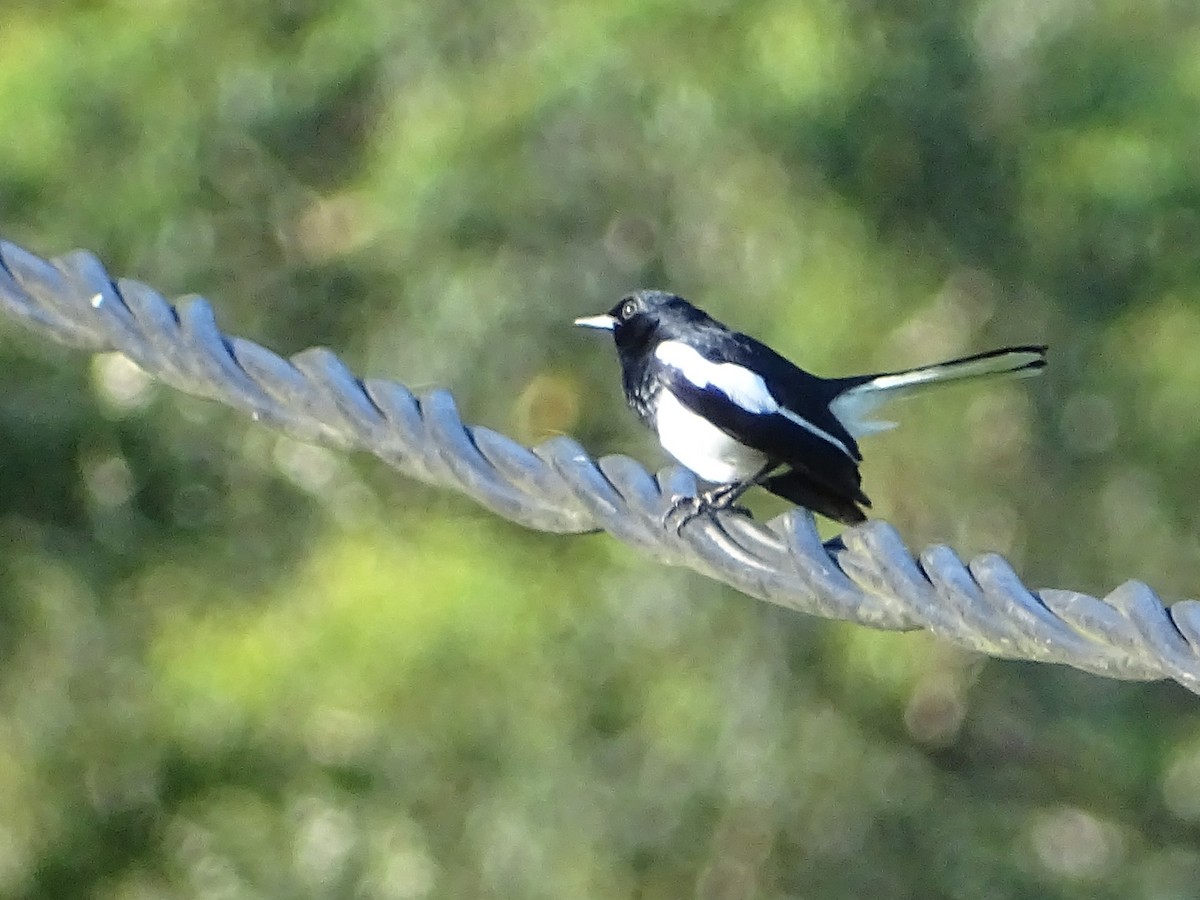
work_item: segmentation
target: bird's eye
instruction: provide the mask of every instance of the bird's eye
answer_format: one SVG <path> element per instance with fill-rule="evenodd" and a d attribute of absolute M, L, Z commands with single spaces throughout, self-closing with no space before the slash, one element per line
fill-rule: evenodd
<path fill-rule="evenodd" d="M 623 302 L 620 309 L 620 316 L 622 320 L 627 320 L 633 317 L 637 310 L 637 306 L 634 300 L 630 299 Z"/>

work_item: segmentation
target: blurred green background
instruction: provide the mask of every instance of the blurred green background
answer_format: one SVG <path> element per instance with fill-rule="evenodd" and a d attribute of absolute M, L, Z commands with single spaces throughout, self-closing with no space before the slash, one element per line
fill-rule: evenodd
<path fill-rule="evenodd" d="M 1052 344 L 1052 368 L 1044 380 L 958 389 L 904 407 L 905 427 L 867 443 L 866 490 L 908 541 L 1004 552 L 1030 584 L 1103 592 L 1140 577 L 1171 599 L 1194 595 L 1200 574 L 1200 7 L 1184 0 L 854 0 L 651 2 L 110 2 L 6 3 L 0 18 L 0 235 L 46 256 L 84 246 L 118 275 L 212 299 L 224 329 L 285 353 L 327 344 L 359 373 L 452 389 L 466 418 L 530 442 L 569 432 L 595 453 L 626 452 L 657 468 L 663 455 L 622 406 L 612 348 L 568 324 L 636 286 L 670 287 L 823 375 L 895 368 L 1016 341 Z M 604 536 L 556 537 L 527 532 L 366 459 L 304 446 L 217 406 L 159 387 L 121 359 L 64 351 L 0 320 L 0 896 L 18 898 L 826 898 L 1195 898 L 1200 882 L 1200 728 L 1196 698 L 1174 684 L 1122 684 L 1060 668 L 977 659 L 920 634 L 885 634 L 787 613 L 634 554 Z"/>

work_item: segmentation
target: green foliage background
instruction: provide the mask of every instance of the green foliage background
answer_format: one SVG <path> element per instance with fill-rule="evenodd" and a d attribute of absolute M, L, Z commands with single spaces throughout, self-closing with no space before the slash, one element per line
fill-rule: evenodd
<path fill-rule="evenodd" d="M 611 348 L 568 326 L 635 286 L 671 287 L 823 375 L 901 367 L 1011 341 L 1049 341 L 1053 367 L 1043 381 L 955 390 L 902 409 L 907 426 L 868 444 L 865 479 L 878 511 L 911 541 L 1006 553 L 1031 584 L 1104 592 L 1137 576 L 1172 598 L 1194 595 L 1200 572 L 1200 7 L 1180 0 L 852 0 L 653 2 L 114 2 L 6 3 L 0 18 L 0 234 L 47 256 L 82 245 L 118 274 L 212 299 L 224 328 L 285 353 L 324 343 L 362 373 L 452 389 L 466 418 L 533 442 L 559 431 L 658 466 L 662 455 L 621 406 Z M 156 386 L 116 357 L 82 358 L 0 322 L 0 896 L 17 898 L 908 897 L 1194 898 L 1200 878 L 1200 742 L 1196 698 L 1173 684 L 1120 684 L 1061 669 L 976 659 L 921 635 L 891 635 L 792 615 L 632 554 L 606 538 L 532 535 L 368 461 L 300 445 L 223 409 Z"/>

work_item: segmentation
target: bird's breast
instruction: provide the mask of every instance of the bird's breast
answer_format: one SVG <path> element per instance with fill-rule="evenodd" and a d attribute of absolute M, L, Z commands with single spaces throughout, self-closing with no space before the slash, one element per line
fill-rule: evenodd
<path fill-rule="evenodd" d="M 766 455 L 739 442 L 701 416 L 688 409 L 667 388 L 658 391 L 653 404 L 652 424 L 664 449 L 679 462 L 704 480 L 716 483 L 730 483 L 755 475 L 767 461 Z"/>

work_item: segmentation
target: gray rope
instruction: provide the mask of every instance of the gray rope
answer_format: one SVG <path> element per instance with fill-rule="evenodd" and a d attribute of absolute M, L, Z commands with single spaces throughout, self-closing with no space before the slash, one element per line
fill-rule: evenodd
<path fill-rule="evenodd" d="M 602 530 L 666 563 L 688 566 L 750 595 L 793 610 L 889 630 L 924 628 L 957 645 L 997 657 L 1061 663 L 1104 676 L 1127 679 L 1172 679 L 1200 694 L 1200 602 L 1185 599 L 1167 608 L 1148 586 L 1131 580 L 1102 599 L 1067 590 L 1029 591 L 1002 557 L 989 553 L 964 564 L 946 545 L 933 545 L 915 559 L 892 527 L 877 520 L 846 531 L 841 546 L 823 545 L 810 513 L 797 508 L 763 525 L 734 514 L 694 521 L 679 536 L 661 523 L 674 495 L 695 493 L 696 479 L 681 468 L 666 469 L 655 478 L 631 458 L 611 455 L 594 461 L 577 442 L 555 438 L 530 449 L 486 428 L 463 425 L 451 395 L 439 389 L 417 397 L 399 383 L 356 377 L 328 349 L 308 349 L 286 360 L 252 342 L 221 334 L 209 303 L 194 295 L 173 306 L 148 286 L 124 278 L 114 282 L 94 255 L 78 251 L 49 262 L 0 240 L 0 308 L 46 338 L 84 350 L 122 352 L 149 373 L 185 392 L 217 400 L 298 437 L 370 452 L 415 479 L 460 490 L 499 515 L 530 528 L 563 534 Z"/>

